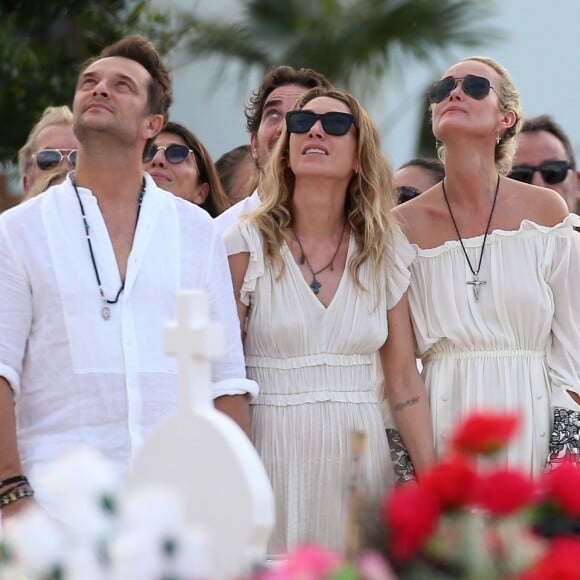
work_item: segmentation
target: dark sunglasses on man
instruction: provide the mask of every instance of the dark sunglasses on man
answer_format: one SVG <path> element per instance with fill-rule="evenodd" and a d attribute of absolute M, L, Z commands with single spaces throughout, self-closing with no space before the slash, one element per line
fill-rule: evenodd
<path fill-rule="evenodd" d="M 428 94 L 431 105 L 432 104 L 440 103 L 450 96 L 451 92 L 455 89 L 460 81 L 462 90 L 465 94 L 475 100 L 482 100 L 488 96 L 492 89 L 497 95 L 497 91 L 491 86 L 490 82 L 487 78 L 475 75 L 465 75 L 467 76 L 457 78 L 450 76 L 434 83 L 431 87 Z"/>
<path fill-rule="evenodd" d="M 513 167 L 508 177 L 526 183 L 531 183 L 535 172 L 539 171 L 545 183 L 550 184 L 556 184 L 560 183 L 566 179 L 568 170 L 572 168 L 569 161 L 549 161 L 536 166 L 524 165 L 520 165 Z"/>
<path fill-rule="evenodd" d="M 189 155 L 193 150 L 184 145 L 178 144 L 173 144 L 166 146 L 162 146 L 153 144 L 144 155 L 143 158 L 144 162 L 151 162 L 159 150 L 163 151 L 166 159 L 170 163 L 175 164 L 179 164 L 185 161 Z"/>
<path fill-rule="evenodd" d="M 77 149 L 43 149 L 32 155 L 32 157 L 40 170 L 48 170 L 57 167 L 66 158 L 73 167 L 76 167 Z"/>
<path fill-rule="evenodd" d="M 355 121 L 355 117 L 351 114 L 340 112 L 330 112 L 319 114 L 309 110 L 294 110 L 286 112 L 286 123 L 288 132 L 300 134 L 308 132 L 313 127 L 317 120 L 320 120 L 324 131 L 329 135 L 336 136 L 342 136 L 346 134 Z"/>

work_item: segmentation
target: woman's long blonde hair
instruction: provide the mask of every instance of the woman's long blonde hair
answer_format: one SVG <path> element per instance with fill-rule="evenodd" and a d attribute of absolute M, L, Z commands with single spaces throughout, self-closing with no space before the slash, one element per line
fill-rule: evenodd
<path fill-rule="evenodd" d="M 356 249 L 348 265 L 350 274 L 356 286 L 365 291 L 359 275 L 360 267 L 367 262 L 371 264 L 374 283 L 378 286 L 385 277 L 384 268 L 392 263 L 393 231 L 395 220 L 391 210 L 395 204 L 394 190 L 391 170 L 381 150 L 378 131 L 370 118 L 354 97 L 346 91 L 317 87 L 306 92 L 294 105 L 294 109 L 302 109 L 310 101 L 319 97 L 328 97 L 345 103 L 355 117 L 354 128 L 357 136 L 356 163 L 358 171 L 354 173 L 348 185 L 345 204 L 345 218 L 353 233 L 356 243 Z M 266 167 L 261 189 L 262 205 L 248 217 L 256 226 L 263 240 L 265 257 L 280 267 L 279 276 L 284 272 L 284 265 L 280 252 L 286 228 L 294 226 L 293 194 L 295 182 L 294 175 L 289 165 L 289 134 L 285 129 L 279 138 Z"/>

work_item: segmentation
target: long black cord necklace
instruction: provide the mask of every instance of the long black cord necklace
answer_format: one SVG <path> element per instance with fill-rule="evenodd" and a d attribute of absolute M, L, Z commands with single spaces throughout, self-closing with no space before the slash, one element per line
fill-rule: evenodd
<path fill-rule="evenodd" d="M 106 298 L 103 290 L 99 273 L 91 241 L 89 225 L 86 218 L 85 210 L 78 191 L 74 178 L 73 177 L 72 182 L 79 205 L 84 225 L 87 242 L 91 259 L 102 302 L 101 316 L 105 320 L 109 320 L 111 313 L 110 306 L 117 303 L 125 286 L 124 278 L 120 287 L 114 299 L 112 300 Z M 145 180 L 143 180 L 142 188 L 139 197 L 135 229 L 136 229 L 141 209 L 143 199 L 145 192 Z"/>
<path fill-rule="evenodd" d="M 322 285 L 317 278 L 318 275 L 328 269 L 334 270 L 334 261 L 336 258 L 341 245 L 346 227 L 346 222 L 345 220 L 339 241 L 331 261 L 323 267 L 316 271 L 312 267 L 305 253 L 301 242 L 293 228 L 291 230 L 294 237 L 301 251 L 301 255 L 300 264 L 306 264 L 311 273 L 313 278 L 309 285 L 315 295 L 319 295 L 318 294 Z"/>
<path fill-rule="evenodd" d="M 486 284 L 486 281 L 479 279 L 479 273 L 481 268 L 483 255 L 490 226 L 496 204 L 499 189 L 500 177 L 498 173 L 497 183 L 492 206 L 486 228 L 480 255 L 477 270 L 474 269 L 469 258 L 461 236 L 448 199 L 445 187 L 445 178 L 442 182 L 442 188 L 445 201 L 452 221 L 468 265 L 473 275 L 473 279 L 465 283 L 472 286 L 473 293 L 475 302 L 479 301 L 480 287 Z"/>

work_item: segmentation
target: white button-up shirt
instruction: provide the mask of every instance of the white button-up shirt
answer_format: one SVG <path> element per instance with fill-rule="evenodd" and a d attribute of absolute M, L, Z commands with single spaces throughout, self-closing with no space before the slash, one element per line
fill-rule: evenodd
<path fill-rule="evenodd" d="M 216 217 L 214 221 L 221 235 L 223 235 L 230 225 L 238 222 L 241 218 L 257 209 L 261 205 L 261 201 L 257 188 L 251 195 L 241 200 Z"/>
<path fill-rule="evenodd" d="M 244 358 L 229 269 L 223 243 L 209 215 L 198 207 L 162 190 L 146 175 L 146 189 L 128 262 L 124 289 L 117 304 L 110 305 L 111 317 L 105 321 L 101 315 L 102 302 L 86 238 L 80 208 L 70 179 L 0 215 L 0 375 L 7 379 L 15 393 L 19 449 L 25 473 L 34 478 L 34 470 L 81 442 L 101 451 L 124 476 L 149 431 L 177 405 L 177 361 L 164 353 L 163 325 L 176 317 L 176 292 L 181 289 L 200 289 L 209 292 L 212 317 L 225 325 L 226 349 L 224 356 L 213 364 L 214 396 L 258 392 L 256 383 L 245 378 Z M 95 259 L 105 296 L 113 300 L 122 285 L 113 247 L 96 199 L 88 189 L 78 188 L 86 214 Z"/>

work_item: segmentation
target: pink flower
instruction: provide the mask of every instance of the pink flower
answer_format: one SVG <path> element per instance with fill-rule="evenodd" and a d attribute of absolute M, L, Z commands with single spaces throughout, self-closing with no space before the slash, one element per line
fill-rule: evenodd
<path fill-rule="evenodd" d="M 516 432 L 519 421 L 518 415 L 484 413 L 479 414 L 475 413 L 469 416 L 458 428 L 453 439 L 453 446 L 458 452 L 468 454 L 483 454 L 488 455 L 494 453 L 506 445 Z"/>
<path fill-rule="evenodd" d="M 358 561 L 357 571 L 361 579 L 368 580 L 396 580 L 396 577 L 392 569 L 381 555 L 375 552 L 370 551 L 362 554 Z"/>
<path fill-rule="evenodd" d="M 268 570 L 261 576 L 261 580 L 321 580 L 340 567 L 341 563 L 338 555 L 331 551 L 313 544 L 305 544 L 288 554 L 285 562 Z"/>

